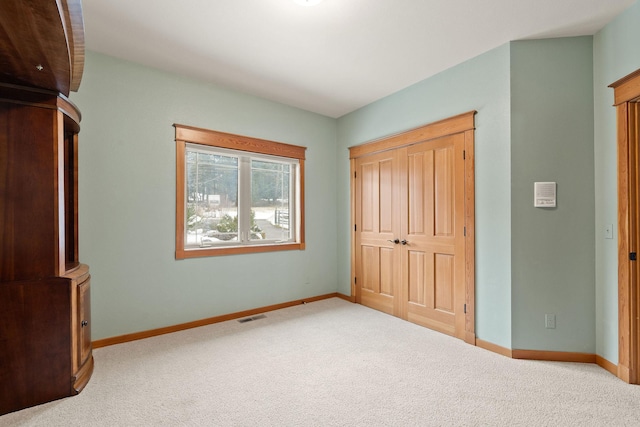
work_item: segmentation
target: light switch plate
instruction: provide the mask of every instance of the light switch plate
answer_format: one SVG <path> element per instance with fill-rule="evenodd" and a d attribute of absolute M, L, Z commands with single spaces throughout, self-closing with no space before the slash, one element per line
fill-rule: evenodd
<path fill-rule="evenodd" d="M 604 233 L 605 235 L 605 239 L 613 239 L 613 225 L 611 224 L 607 224 L 605 227 Z"/>

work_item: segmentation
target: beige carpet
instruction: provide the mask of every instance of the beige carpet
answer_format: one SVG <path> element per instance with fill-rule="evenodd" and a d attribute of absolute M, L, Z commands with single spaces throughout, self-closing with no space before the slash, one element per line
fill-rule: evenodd
<path fill-rule="evenodd" d="M 80 395 L 0 417 L 0 426 L 474 426 L 640 426 L 640 386 L 627 385 L 596 365 L 513 360 L 466 344 L 460 341 L 378 312 L 335 298 L 268 313 L 265 318 L 245 323 L 232 321 L 139 341 L 98 349 L 94 352 L 96 368 L 92 379 Z"/>

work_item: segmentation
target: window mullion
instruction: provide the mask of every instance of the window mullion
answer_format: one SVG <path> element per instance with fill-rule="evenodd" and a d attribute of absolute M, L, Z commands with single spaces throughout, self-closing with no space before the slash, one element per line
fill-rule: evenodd
<path fill-rule="evenodd" d="M 298 171 L 298 164 L 291 164 L 289 171 L 289 195 L 288 193 L 289 200 L 298 200 L 298 187 L 297 183 Z M 298 212 L 297 208 L 296 203 L 290 203 L 289 207 L 290 211 L 289 217 L 290 237 L 296 237 L 297 239 L 298 234 L 297 230 L 298 224 Z"/>
<path fill-rule="evenodd" d="M 199 204 L 198 196 L 199 192 L 200 180 L 199 163 L 200 157 L 197 153 L 195 157 L 196 158 L 195 165 L 195 196 L 194 194 L 195 217 L 194 221 L 197 223 L 198 210 Z M 197 230 L 197 226 L 196 229 L 196 241 L 199 237 Z"/>
<path fill-rule="evenodd" d="M 239 239 L 242 244 L 248 244 L 250 240 L 251 208 L 251 166 L 250 157 L 242 156 L 239 162 L 240 167 L 239 174 L 239 189 L 238 223 Z"/>

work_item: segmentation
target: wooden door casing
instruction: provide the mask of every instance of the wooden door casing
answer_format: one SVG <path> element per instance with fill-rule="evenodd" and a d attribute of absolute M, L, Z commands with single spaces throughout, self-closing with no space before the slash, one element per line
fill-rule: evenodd
<path fill-rule="evenodd" d="M 609 85 L 614 91 L 614 105 L 617 111 L 618 213 L 618 350 L 617 377 L 629 383 L 640 384 L 640 297 L 637 261 L 633 259 L 632 253 L 636 256 L 639 250 L 640 234 L 640 156 L 638 149 L 640 142 L 640 109 L 638 105 L 640 101 L 640 69 Z"/>
<path fill-rule="evenodd" d="M 629 148 L 630 159 L 629 166 L 629 171 L 634 177 L 630 187 L 629 197 L 632 202 L 630 206 L 630 217 L 629 230 L 631 238 L 630 250 L 637 254 L 640 250 L 640 151 L 639 142 L 640 119 L 638 101 L 628 103 L 627 114 L 628 132 L 630 141 Z M 637 384 L 640 382 L 640 374 L 639 370 L 640 364 L 640 299 L 639 284 L 640 276 L 637 261 L 630 264 L 630 280 L 629 295 L 631 318 L 629 324 L 629 345 L 633 348 L 633 352 L 630 356 L 630 366 L 631 370 L 630 381 Z"/>

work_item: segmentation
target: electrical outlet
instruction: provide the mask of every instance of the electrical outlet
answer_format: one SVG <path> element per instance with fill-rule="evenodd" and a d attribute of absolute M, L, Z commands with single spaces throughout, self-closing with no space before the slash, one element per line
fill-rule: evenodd
<path fill-rule="evenodd" d="M 545 327 L 548 329 L 555 329 L 556 327 L 556 318 L 555 314 L 545 314 Z"/>

